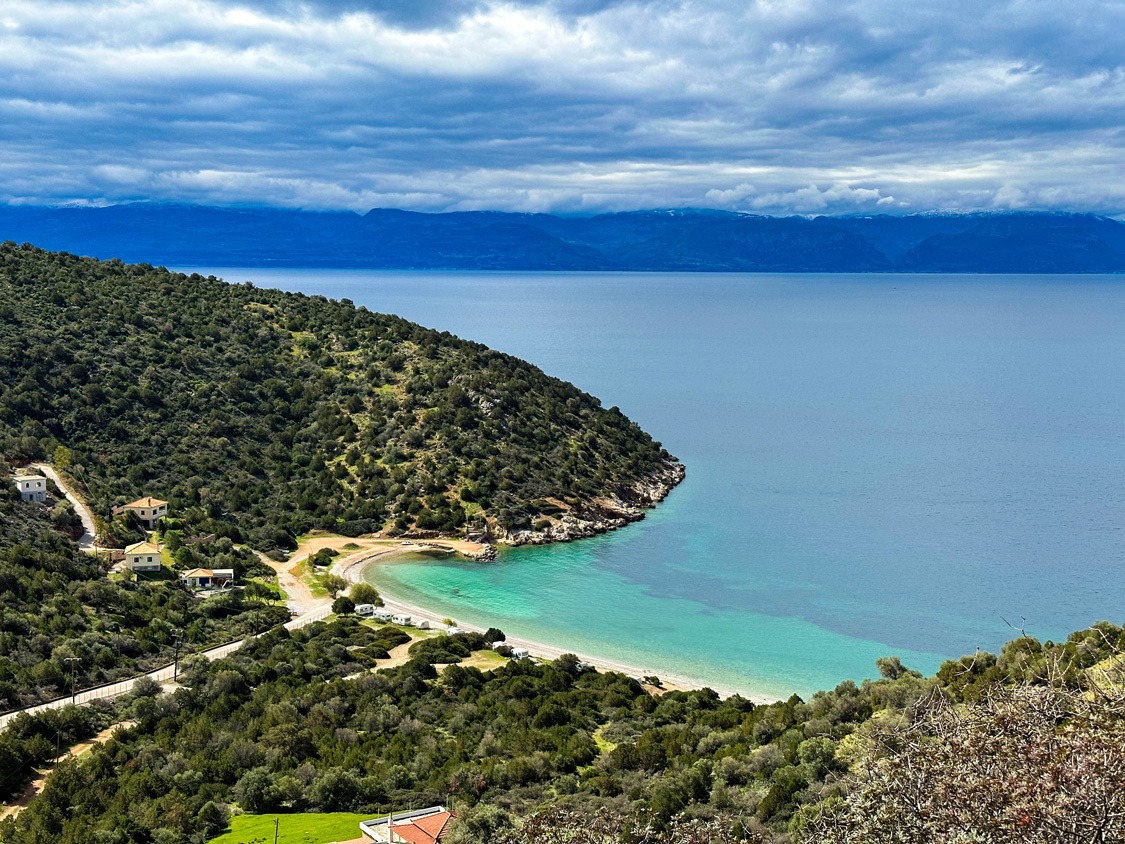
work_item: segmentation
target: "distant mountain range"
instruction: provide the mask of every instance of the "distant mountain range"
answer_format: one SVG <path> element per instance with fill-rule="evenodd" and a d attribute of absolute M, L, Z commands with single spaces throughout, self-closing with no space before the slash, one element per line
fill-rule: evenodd
<path fill-rule="evenodd" d="M 0 206 L 0 238 L 83 255 L 171 266 L 261 266 L 406 269 L 846 272 L 1125 273 L 1125 223 L 1089 214 L 1026 213 L 922 214 L 909 216 L 769 217 L 710 210 L 639 211 L 579 217 L 480 211 L 431 214 L 378 208 L 364 214 L 251 208 L 237 209 L 182 205 L 129 204 L 97 208 Z"/>

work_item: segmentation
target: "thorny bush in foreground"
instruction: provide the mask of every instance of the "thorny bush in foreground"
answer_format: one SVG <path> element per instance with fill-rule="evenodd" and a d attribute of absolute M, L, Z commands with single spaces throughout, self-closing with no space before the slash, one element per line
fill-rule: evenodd
<path fill-rule="evenodd" d="M 877 750 L 856 775 L 851 792 L 806 809 L 794 824 L 804 844 L 952 844 L 971 841 L 1004 844 L 1108 843 L 1125 841 L 1125 687 L 1121 682 L 1121 657 L 1110 661 L 1119 676 L 1111 677 L 1105 670 L 1079 690 L 1059 685 L 998 687 L 978 702 L 958 706 L 936 691 L 905 724 L 875 735 Z"/>

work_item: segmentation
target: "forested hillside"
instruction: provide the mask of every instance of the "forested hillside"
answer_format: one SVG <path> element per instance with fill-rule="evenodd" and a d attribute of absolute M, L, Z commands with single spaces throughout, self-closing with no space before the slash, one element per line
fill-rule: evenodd
<path fill-rule="evenodd" d="M 356 534 L 382 529 L 456 532 L 468 524 L 487 525 L 501 538 L 531 538 L 563 523 L 580 525 L 635 518 L 680 479 L 683 467 L 619 411 L 511 356 L 349 303 L 267 290 L 116 261 L 102 262 L 8 243 L 0 247 L 0 453 L 14 463 L 36 458 L 51 460 L 87 489 L 94 507 L 108 520 L 111 506 L 148 494 L 166 499 L 186 527 L 249 542 L 262 550 L 293 547 L 294 537 L 314 527 Z"/>

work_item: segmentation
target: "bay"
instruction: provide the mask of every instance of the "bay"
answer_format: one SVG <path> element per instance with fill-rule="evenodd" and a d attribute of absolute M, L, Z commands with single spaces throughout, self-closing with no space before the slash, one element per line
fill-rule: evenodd
<path fill-rule="evenodd" d="M 444 273 L 210 268 L 225 279 L 351 300 L 515 354 L 621 408 L 688 465 L 688 480 L 642 523 L 592 540 L 548 547 L 511 549 L 490 566 L 431 559 L 383 567 L 372 575 L 383 590 L 463 620 L 729 688 L 771 695 L 800 694 L 873 675 L 875 658 L 893 653 L 923 672 L 975 648 L 994 649 L 1020 629 L 1042 638 L 1058 638 L 1102 618 L 1121 623 L 1125 604 L 1125 289 L 1119 277 L 880 275 Z"/>

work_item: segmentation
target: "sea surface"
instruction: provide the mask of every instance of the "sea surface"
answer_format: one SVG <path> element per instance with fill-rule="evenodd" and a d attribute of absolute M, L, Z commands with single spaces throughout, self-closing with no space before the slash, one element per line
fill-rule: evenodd
<path fill-rule="evenodd" d="M 1125 278 L 1080 276 L 452 273 L 235 269 L 208 269 L 227 279 L 351 300 L 515 354 L 621 408 L 688 466 L 687 480 L 643 522 L 601 537 L 563 545 L 509 550 L 493 565 L 426 559 L 377 568 L 370 577 L 385 592 L 467 621 L 735 690 L 782 696 L 874 676 L 876 657 L 894 654 L 911 666 L 930 673 L 946 658 L 999 646 L 1021 629 L 1041 638 L 1060 638 L 1099 619 L 1125 622 Z"/>

